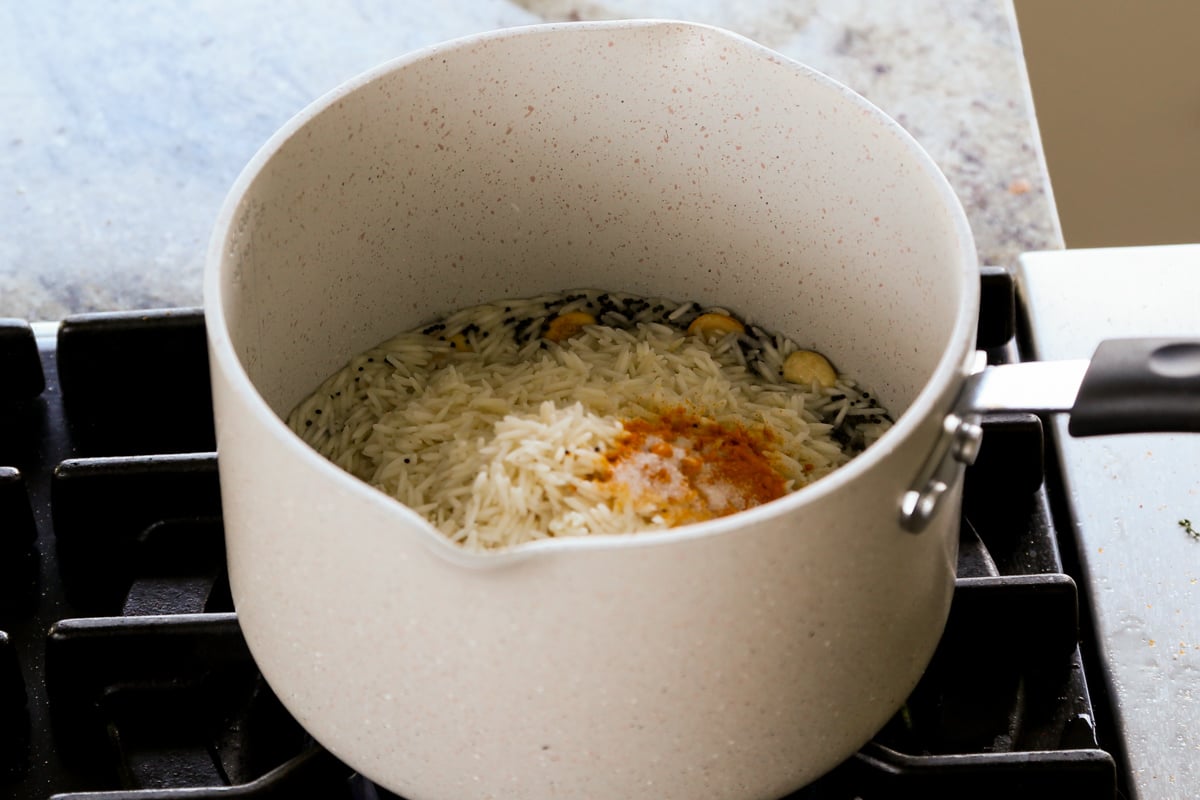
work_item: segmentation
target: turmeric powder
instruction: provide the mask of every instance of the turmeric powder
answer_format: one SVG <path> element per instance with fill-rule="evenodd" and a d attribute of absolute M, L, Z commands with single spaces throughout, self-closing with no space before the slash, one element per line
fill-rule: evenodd
<path fill-rule="evenodd" d="M 771 464 L 770 447 L 775 435 L 765 426 L 751 430 L 735 424 L 721 424 L 679 407 L 668 409 L 653 419 L 635 419 L 624 422 L 624 430 L 613 447 L 603 455 L 608 466 L 595 479 L 608 484 L 617 504 L 631 503 L 636 512 L 647 517 L 659 517 L 669 525 L 678 525 L 727 515 L 782 497 L 789 489 L 787 481 Z"/>

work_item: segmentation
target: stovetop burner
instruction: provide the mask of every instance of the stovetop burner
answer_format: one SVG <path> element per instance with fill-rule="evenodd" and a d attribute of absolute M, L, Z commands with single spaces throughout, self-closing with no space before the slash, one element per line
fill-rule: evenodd
<path fill-rule="evenodd" d="M 217 798 L 394 798 L 358 776 L 314 742 L 278 702 L 250 659 L 233 610 L 225 569 L 203 317 L 197 310 L 81 315 L 45 331 L 17 320 L 0 324 L 0 796 L 35 798 L 138 800 Z M 906 704 L 868 746 L 790 800 L 898 798 L 1116 798 L 1121 775 L 1104 709 L 1102 667 L 1083 662 L 1077 586 L 1064 570 L 1053 505 L 1055 472 L 1045 470 L 1043 424 L 1028 414 L 987 417 L 984 448 L 967 477 L 957 586 L 947 630 L 930 668 Z M 985 270 L 980 339 L 993 363 L 1015 360 L 1012 281 L 1003 270 Z"/>

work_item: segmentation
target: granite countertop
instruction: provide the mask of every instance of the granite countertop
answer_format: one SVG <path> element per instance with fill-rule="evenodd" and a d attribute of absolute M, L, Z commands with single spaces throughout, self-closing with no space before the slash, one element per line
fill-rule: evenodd
<path fill-rule="evenodd" d="M 0 5 L 0 170 L 7 177 L 0 189 L 0 315 L 44 321 L 83 311 L 199 305 L 204 252 L 218 208 L 239 171 L 271 133 L 312 100 L 359 72 L 418 47 L 478 31 L 550 20 L 655 17 L 686 19 L 726 27 L 829 74 L 869 98 L 907 128 L 941 166 L 967 209 L 983 263 L 1011 265 L 1022 251 L 1061 248 L 1062 242 L 1036 126 L 1011 0 L 907 0 L 889 4 L 860 0 L 639 0 L 466 0 L 440 5 L 364 0 L 283 6 L 261 0 L 213 0 L 203 3 L 49 1 Z"/>

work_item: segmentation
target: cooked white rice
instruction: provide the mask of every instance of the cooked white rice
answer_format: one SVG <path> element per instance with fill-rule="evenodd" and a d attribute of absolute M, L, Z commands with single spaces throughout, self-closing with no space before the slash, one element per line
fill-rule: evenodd
<path fill-rule="evenodd" d="M 563 294 L 489 303 L 460 311 L 442 321 L 398 336 L 354 358 L 289 415 L 289 426 L 326 458 L 425 516 L 450 539 L 472 549 L 504 548 L 539 538 L 640 532 L 678 524 L 663 497 L 644 503 L 627 485 L 619 492 L 606 457 L 621 440 L 627 420 L 652 420 L 670 409 L 679 409 L 732 430 L 756 431 L 770 443 L 769 461 L 791 492 L 843 465 L 890 426 L 886 412 L 844 375 L 830 388 L 789 384 L 781 378 L 783 361 L 797 346 L 747 323 L 745 331 L 709 339 L 684 332 L 701 313 L 729 311 L 592 290 L 579 290 Z M 548 341 L 542 334 L 548 319 L 582 309 L 597 319 L 563 342 Z"/>

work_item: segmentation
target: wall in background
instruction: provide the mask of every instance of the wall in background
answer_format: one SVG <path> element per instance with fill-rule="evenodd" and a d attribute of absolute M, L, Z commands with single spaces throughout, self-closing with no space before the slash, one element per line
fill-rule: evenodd
<path fill-rule="evenodd" d="M 1200 242 L 1200 4 L 1194 0 L 1014 0 L 1049 170 L 1067 245 L 1071 248 L 1191 242 Z"/>

